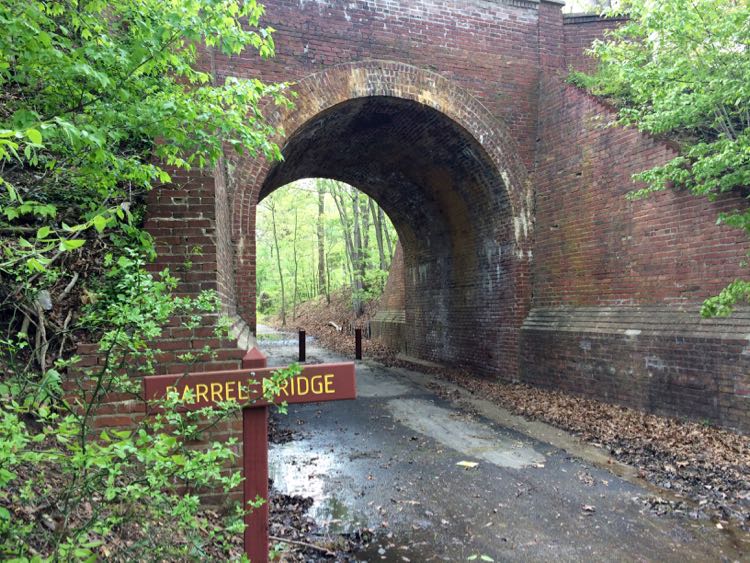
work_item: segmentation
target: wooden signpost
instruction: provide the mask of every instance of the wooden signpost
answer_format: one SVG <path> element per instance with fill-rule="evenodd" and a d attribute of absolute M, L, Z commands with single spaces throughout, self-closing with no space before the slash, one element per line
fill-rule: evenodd
<path fill-rule="evenodd" d="M 262 398 L 261 380 L 280 368 L 266 368 L 266 356 L 254 348 L 244 357 L 241 370 L 151 376 L 143 378 L 146 402 L 164 398 L 172 390 L 184 401 L 184 408 L 193 410 L 213 405 L 221 401 L 235 401 L 243 404 L 243 495 L 245 508 L 258 497 L 268 500 L 268 407 L 270 403 Z M 277 398 L 277 402 L 300 403 L 356 399 L 355 369 L 353 362 L 304 366 L 300 375 L 288 380 Z M 268 535 L 268 501 L 262 506 L 245 515 L 244 550 L 252 563 L 267 563 L 269 548 Z"/>

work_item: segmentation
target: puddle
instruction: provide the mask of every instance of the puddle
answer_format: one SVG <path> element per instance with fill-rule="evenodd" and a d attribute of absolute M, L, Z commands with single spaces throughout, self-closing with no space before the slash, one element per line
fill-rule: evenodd
<path fill-rule="evenodd" d="M 498 466 L 517 469 L 543 463 L 546 456 L 518 440 L 508 437 L 484 425 L 474 421 L 455 418 L 455 410 L 439 407 L 429 401 L 416 399 L 393 399 L 386 405 L 400 423 L 445 445 L 469 457 L 483 460 Z"/>
<path fill-rule="evenodd" d="M 299 340 L 298 332 L 294 331 L 280 331 L 264 325 L 257 325 L 256 339 L 261 347 L 274 346 L 298 346 Z M 316 341 L 315 337 L 310 335 L 306 335 L 306 344 L 313 345 Z"/>
<path fill-rule="evenodd" d="M 353 513 L 349 507 L 331 492 L 336 489 L 336 484 L 331 478 L 340 462 L 333 453 L 328 453 L 317 450 L 310 450 L 309 444 L 304 448 L 305 441 L 295 441 L 272 448 L 269 452 L 269 475 L 276 489 L 283 494 L 310 497 L 315 501 L 307 513 L 319 525 L 331 533 L 351 533 L 368 524 L 362 515 Z"/>

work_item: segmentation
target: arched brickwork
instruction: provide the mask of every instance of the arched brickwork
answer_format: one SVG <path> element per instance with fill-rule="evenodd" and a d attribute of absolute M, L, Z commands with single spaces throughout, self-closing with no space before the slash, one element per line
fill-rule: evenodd
<path fill-rule="evenodd" d="M 301 80 L 294 88 L 297 93 L 294 109 L 274 111 L 270 121 L 282 127 L 287 137 L 277 140 L 285 155 L 284 163 L 269 163 L 260 159 L 234 162 L 230 185 L 233 241 L 235 250 L 236 298 L 224 296 L 231 309 L 234 301 L 238 315 L 252 327 L 255 317 L 254 259 L 255 208 L 259 200 L 276 188 L 298 178 L 320 176 L 344 180 L 373 196 L 393 219 L 404 244 L 407 303 L 406 320 L 411 337 L 410 350 L 421 357 L 449 362 L 475 358 L 471 363 L 484 371 L 514 376 L 517 368 L 518 329 L 528 309 L 530 289 L 528 283 L 533 196 L 527 173 L 506 126 L 490 114 L 476 99 L 438 74 L 401 63 L 368 61 L 335 66 Z M 485 333 L 481 340 L 476 339 L 477 332 Z"/>
<path fill-rule="evenodd" d="M 528 172 L 518 156 L 518 149 L 507 127 L 467 92 L 438 74 L 402 63 L 387 61 L 367 61 L 338 65 L 308 76 L 294 85 L 293 90 L 297 93 L 292 110 L 276 110 L 269 117 L 272 124 L 281 126 L 288 137 L 321 112 L 345 101 L 364 97 L 383 96 L 415 101 L 439 111 L 466 129 L 484 148 L 503 176 L 516 217 L 527 216 L 531 198 L 528 181 Z M 265 176 L 270 164 L 261 158 L 249 165 L 237 187 L 233 200 L 233 235 L 239 236 L 250 218 L 249 213 L 258 196 L 260 185 L 252 180 Z M 284 139 L 275 139 L 283 147 Z"/>

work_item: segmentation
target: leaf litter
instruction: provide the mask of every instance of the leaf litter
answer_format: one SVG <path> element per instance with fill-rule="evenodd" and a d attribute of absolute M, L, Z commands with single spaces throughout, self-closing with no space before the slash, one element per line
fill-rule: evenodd
<path fill-rule="evenodd" d="M 643 499 L 644 504 L 657 514 L 678 513 L 697 519 L 709 519 L 735 525 L 750 532 L 750 437 L 700 423 L 650 414 L 627 407 L 611 404 L 558 391 L 537 388 L 522 384 L 513 384 L 487 381 L 456 370 L 441 370 L 437 375 L 528 419 L 540 420 L 573 433 L 585 441 L 605 450 L 614 458 L 638 469 L 640 477 L 692 502 L 668 501 L 654 496 Z M 582 483 L 588 484 L 590 476 L 578 475 Z"/>

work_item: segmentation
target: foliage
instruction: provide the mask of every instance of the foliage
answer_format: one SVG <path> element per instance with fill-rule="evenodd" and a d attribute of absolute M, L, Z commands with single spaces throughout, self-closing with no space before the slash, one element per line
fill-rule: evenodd
<path fill-rule="evenodd" d="M 724 193 L 733 192 L 742 193 L 750 184 L 750 4 L 743 0 L 697 0 L 690 2 L 679 0 L 625 0 L 610 15 L 628 15 L 630 20 L 610 34 L 607 41 L 596 41 L 591 52 L 601 61 L 598 71 L 593 77 L 576 72 L 571 79 L 596 94 L 610 97 L 619 107 L 619 124 L 638 126 L 640 130 L 659 135 L 667 135 L 680 142 L 680 154 L 669 162 L 636 175 L 636 179 L 645 182 L 646 187 L 633 193 L 634 198 L 643 197 L 671 186 L 713 199 Z M 702 310 L 703 316 L 728 315 L 735 304 L 750 298 L 750 282 L 737 280 L 725 289 L 722 294 L 705 302 Z M 750 234 L 750 209 L 746 208 L 719 216 L 719 222 L 743 229 Z"/>
<path fill-rule="evenodd" d="M 136 401 L 140 392 L 136 377 L 149 373 L 158 351 L 149 346 L 169 317 L 179 316 L 186 330 L 196 326 L 207 312 L 216 313 L 216 295 L 206 293 L 191 299 L 172 296 L 177 280 L 166 271 L 156 278 L 145 271 L 145 262 L 156 256 L 152 240 L 141 228 L 143 194 L 157 184 L 170 182 L 170 169 L 209 168 L 219 163 L 225 147 L 277 159 L 281 153 L 269 139 L 275 130 L 264 121 L 261 108 L 265 101 L 286 105 L 285 85 L 268 85 L 256 80 L 231 79 L 214 84 L 202 44 L 230 57 L 251 49 L 264 58 L 273 55 L 272 29 L 258 27 L 264 8 L 254 0 L 0 0 L 0 236 L 0 455 L 0 554 L 5 558 L 91 559 L 110 556 L 125 559 L 201 558 L 208 533 L 199 517 L 196 492 L 203 486 L 232 488 L 239 478 L 219 471 L 232 453 L 231 444 L 213 444 L 201 451 L 187 446 L 211 424 L 232 414 L 233 405 L 198 413 L 183 413 L 167 400 L 162 414 L 139 422 L 133 431 L 96 432 L 92 416 L 111 393 L 130 393 Z M 65 378 L 78 359 L 69 355 L 77 339 L 97 338 L 105 362 L 78 378 Z M 263 385 L 270 394 L 291 371 L 279 374 Z M 183 356 L 186 367 L 212 351 L 205 349 Z M 211 541 L 215 542 L 242 525 L 237 520 Z M 121 542 L 106 542 L 119 533 Z"/>
<path fill-rule="evenodd" d="M 6 460 L 0 473 L 0 486 L 13 511 L 0 507 L 0 556 L 30 558 L 32 542 L 36 551 L 56 559 L 93 559 L 99 556 L 139 559 L 144 554 L 157 559 L 204 558 L 199 530 L 204 523 L 196 517 L 201 488 L 230 490 L 240 483 L 239 473 L 224 474 L 223 464 L 235 456 L 232 440 L 197 449 L 189 445 L 219 421 L 236 413 L 239 405 L 230 403 L 193 412 L 181 412 L 176 393 L 161 402 L 162 411 L 139 421 L 134 429 L 98 431 L 93 417 L 112 394 L 125 394 L 141 402 L 140 383 L 134 372 L 148 373 L 154 352 L 145 341 L 160 337 L 162 324 L 176 315 L 185 319 L 184 328 L 197 326 L 192 314 L 215 310 L 214 296 L 176 299 L 170 295 L 177 281 L 166 272 L 156 279 L 142 270 L 143 262 L 130 253 L 115 258 L 100 292 L 107 297 L 88 307 L 83 321 L 92 327 L 103 328 L 98 346 L 105 363 L 69 380 L 66 388 L 61 387 L 60 372 L 75 363 L 76 359 L 60 360 L 40 380 L 21 370 L 0 385 L 1 414 L 0 425 L 0 448 Z M 229 527 L 214 531 L 209 540 L 215 545 L 226 545 L 230 536 L 242 529 L 238 512 Z M 295 368 L 279 372 L 263 383 L 266 398 L 273 399 L 284 379 L 299 371 Z M 28 518 L 18 506 L 49 507 L 35 518 Z M 23 341 L 8 348 L 11 362 L 24 345 Z M 132 536 L 129 542 L 111 541 L 114 533 Z"/>
<path fill-rule="evenodd" d="M 235 148 L 278 158 L 280 150 L 267 139 L 275 131 L 261 119 L 260 101 L 269 96 L 284 104 L 283 86 L 266 85 L 256 80 L 227 79 L 224 84 L 212 85 L 210 74 L 201 68 L 200 41 L 231 56 L 250 46 L 266 57 L 274 52 L 269 29 L 255 29 L 263 10 L 255 1 L 217 0 L 103 0 L 56 2 L 0 0 L 0 78 L 2 110 L 0 117 L 0 161 L 2 165 L 2 218 L 5 222 L 41 225 L 13 245 L 5 245 L 4 273 L 22 261 L 31 272 L 43 270 L 53 250 L 71 251 L 85 244 L 79 233 L 92 228 L 99 232 L 126 219 L 135 194 L 158 182 L 169 182 L 169 173 L 156 161 L 171 167 L 212 166 L 221 157 L 224 142 Z M 239 18 L 247 18 L 250 28 L 243 28 Z"/>

